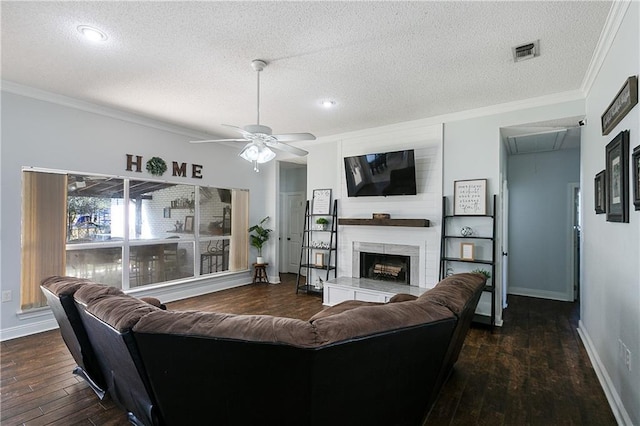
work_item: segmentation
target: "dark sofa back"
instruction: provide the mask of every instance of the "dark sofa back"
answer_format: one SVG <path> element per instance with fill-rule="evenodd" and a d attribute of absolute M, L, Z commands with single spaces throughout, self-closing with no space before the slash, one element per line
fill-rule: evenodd
<path fill-rule="evenodd" d="M 424 417 L 429 389 L 435 384 L 456 320 L 449 310 L 436 304 L 429 307 L 394 305 L 360 307 L 312 322 L 277 317 L 194 312 L 152 312 L 141 319 L 132 329 L 161 414 L 168 424 L 281 425 L 415 425 Z"/>
<path fill-rule="evenodd" d="M 109 394 L 113 401 L 128 413 L 129 420 L 135 425 L 157 425 L 164 424 L 157 414 L 155 400 L 148 384 L 132 333 L 131 328 L 138 320 L 149 313 L 160 309 L 128 295 L 110 295 L 105 286 L 92 284 L 84 286 L 75 293 L 75 303 L 90 341 L 99 355 L 98 360 Z"/>
<path fill-rule="evenodd" d="M 41 289 L 54 316 L 59 325 L 61 336 L 78 366 L 72 372 L 83 378 L 100 398 L 104 398 L 106 391 L 105 381 L 94 350 L 90 342 L 74 302 L 74 293 L 85 284 L 91 283 L 89 280 L 71 277 L 53 276 L 42 281 Z"/>
<path fill-rule="evenodd" d="M 433 393 L 430 398 L 431 403 L 435 402 L 440 389 L 448 377 L 462 349 L 464 341 L 474 316 L 476 307 L 481 296 L 486 282 L 484 275 L 472 273 L 462 273 L 447 277 L 430 290 L 426 292 L 415 301 L 419 303 L 434 303 L 447 308 L 458 318 L 457 324 L 447 350 L 437 384 L 433 389 Z"/>

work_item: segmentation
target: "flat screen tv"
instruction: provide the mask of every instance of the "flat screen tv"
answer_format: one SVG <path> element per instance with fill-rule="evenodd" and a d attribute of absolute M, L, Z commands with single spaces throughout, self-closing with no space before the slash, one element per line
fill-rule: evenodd
<path fill-rule="evenodd" d="M 344 158 L 348 197 L 373 196 L 416 195 L 416 183 L 414 149 L 399 151 L 369 154 Z"/>

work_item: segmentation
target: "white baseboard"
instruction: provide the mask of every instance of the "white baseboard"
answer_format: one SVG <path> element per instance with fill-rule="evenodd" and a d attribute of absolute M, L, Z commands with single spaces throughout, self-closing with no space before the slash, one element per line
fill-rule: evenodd
<path fill-rule="evenodd" d="M 623 404 L 616 390 L 610 377 L 601 361 L 590 337 L 582 321 L 579 321 L 579 325 L 577 331 L 584 345 L 591 362 L 611 408 L 616 420 L 619 425 L 632 426 L 632 421 Z"/>
<path fill-rule="evenodd" d="M 142 297 L 149 296 L 158 298 L 163 303 L 194 297 L 218 291 L 241 286 L 251 283 L 251 275 L 249 271 L 224 274 L 195 280 L 175 282 L 142 288 L 128 290 L 127 293 L 136 297 Z M 0 341 L 9 340 L 58 328 L 58 324 L 49 308 L 19 313 L 18 317 L 26 323 L 17 326 L 0 330 Z"/>
<path fill-rule="evenodd" d="M 10 340 L 47 331 L 58 328 L 58 325 L 50 310 L 48 312 L 47 319 L 35 322 L 31 322 L 27 324 L 0 330 L 0 341 Z"/>
<path fill-rule="evenodd" d="M 573 295 L 567 295 L 566 293 L 553 291 L 532 289 L 528 288 L 516 287 L 509 286 L 508 291 L 508 295 L 514 295 L 531 297 L 563 301 L 573 301 Z"/>

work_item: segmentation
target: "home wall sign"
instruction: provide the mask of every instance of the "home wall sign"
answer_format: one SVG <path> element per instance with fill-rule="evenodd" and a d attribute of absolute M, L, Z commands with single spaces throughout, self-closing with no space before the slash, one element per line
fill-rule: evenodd
<path fill-rule="evenodd" d="M 146 170 L 153 175 L 158 176 L 162 176 L 167 170 L 167 164 L 161 157 L 153 157 L 146 162 Z M 143 161 L 143 157 L 139 155 L 126 154 L 126 171 L 134 171 L 140 173 L 142 172 Z M 182 162 L 172 161 L 172 176 L 177 177 L 187 177 L 187 163 Z M 191 164 L 190 170 L 191 174 L 190 178 L 198 179 L 202 179 L 202 165 L 195 164 Z"/>
<path fill-rule="evenodd" d="M 601 117 L 602 135 L 608 135 L 615 127 L 633 108 L 638 102 L 638 80 L 637 76 L 631 76 L 626 81 L 611 103 L 604 112 Z"/>

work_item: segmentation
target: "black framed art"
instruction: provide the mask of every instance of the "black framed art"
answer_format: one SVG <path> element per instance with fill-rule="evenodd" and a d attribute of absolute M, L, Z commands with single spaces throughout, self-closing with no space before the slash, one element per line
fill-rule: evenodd
<path fill-rule="evenodd" d="M 606 209 L 607 221 L 612 222 L 617 222 L 628 223 L 628 192 L 629 172 L 628 168 L 629 158 L 629 131 L 626 130 L 619 133 L 606 147 L 606 188 L 605 192 L 606 200 Z"/>
<path fill-rule="evenodd" d="M 606 202 L 605 204 L 606 197 L 605 170 L 603 170 L 596 174 L 594 181 L 594 190 L 595 214 L 602 214 L 606 212 Z"/>
<path fill-rule="evenodd" d="M 633 193 L 633 203 L 636 210 L 640 210 L 640 145 L 634 148 L 632 156 L 632 165 Z"/>

